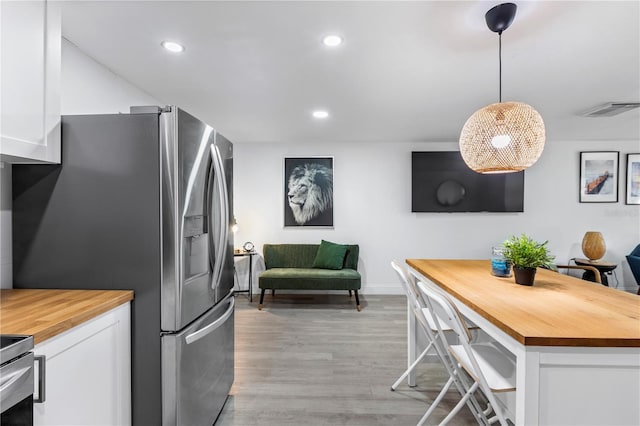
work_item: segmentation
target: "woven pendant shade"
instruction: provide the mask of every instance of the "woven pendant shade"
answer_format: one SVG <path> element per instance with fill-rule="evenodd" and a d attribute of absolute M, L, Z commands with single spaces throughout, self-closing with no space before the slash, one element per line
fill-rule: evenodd
<path fill-rule="evenodd" d="M 539 158 L 543 150 L 545 142 L 545 130 L 544 123 L 539 113 L 529 105 L 519 102 L 502 102 L 489 105 L 475 112 L 467 121 L 462 129 L 459 142 L 461 155 L 467 165 L 473 170 L 480 173 L 504 173 L 521 171 L 533 165 Z"/>

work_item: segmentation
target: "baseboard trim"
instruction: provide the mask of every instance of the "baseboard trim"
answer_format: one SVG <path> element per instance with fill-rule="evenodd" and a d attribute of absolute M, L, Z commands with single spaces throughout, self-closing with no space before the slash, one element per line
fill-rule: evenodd
<path fill-rule="evenodd" d="M 359 290 L 359 295 L 405 295 L 400 285 L 395 286 L 380 286 L 370 287 L 366 286 Z M 302 292 L 309 294 L 343 294 L 349 292 L 346 290 L 306 290 L 302 289 L 298 290 L 294 289 L 276 289 L 276 294 L 296 294 Z M 260 289 L 253 288 L 253 295 L 260 294 Z M 269 288 L 265 294 L 270 294 L 271 290 Z"/>

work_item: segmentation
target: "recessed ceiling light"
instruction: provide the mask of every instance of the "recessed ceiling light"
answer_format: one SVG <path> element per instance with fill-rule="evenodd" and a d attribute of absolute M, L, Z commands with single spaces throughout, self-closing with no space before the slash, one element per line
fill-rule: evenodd
<path fill-rule="evenodd" d="M 170 41 L 163 41 L 161 44 L 165 49 L 172 52 L 177 53 L 181 52 L 185 50 L 184 46 L 178 43 Z"/>
<path fill-rule="evenodd" d="M 329 114 L 327 111 L 321 110 L 317 110 L 312 113 L 313 117 L 319 119 L 323 119 L 328 118 Z"/>
<path fill-rule="evenodd" d="M 328 35 L 323 38 L 323 42 L 326 46 L 333 47 L 337 46 L 341 44 L 343 40 L 340 36 L 336 35 Z"/>

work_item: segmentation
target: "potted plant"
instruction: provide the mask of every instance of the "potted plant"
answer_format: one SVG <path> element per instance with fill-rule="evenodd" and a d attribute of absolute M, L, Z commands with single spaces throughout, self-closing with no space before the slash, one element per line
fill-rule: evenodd
<path fill-rule="evenodd" d="M 513 236 L 503 243 L 504 248 L 503 253 L 504 257 L 513 265 L 514 274 L 516 283 L 524 285 L 533 285 L 537 266 L 551 268 L 555 257 L 551 255 L 547 246 L 548 241 L 541 243 L 535 241 L 523 233 L 520 237 Z"/>

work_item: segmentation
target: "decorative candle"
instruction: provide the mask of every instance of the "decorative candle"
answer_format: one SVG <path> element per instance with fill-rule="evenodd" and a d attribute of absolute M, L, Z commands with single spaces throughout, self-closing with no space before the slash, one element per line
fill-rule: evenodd
<path fill-rule="evenodd" d="M 500 277 L 511 277 L 511 266 L 510 262 L 505 259 L 503 255 L 503 247 L 492 247 L 491 267 L 491 271 L 493 275 Z"/>

